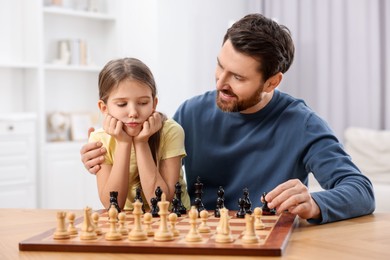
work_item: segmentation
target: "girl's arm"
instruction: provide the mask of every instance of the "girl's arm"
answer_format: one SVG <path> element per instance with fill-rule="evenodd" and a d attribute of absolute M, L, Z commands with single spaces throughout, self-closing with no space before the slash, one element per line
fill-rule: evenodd
<path fill-rule="evenodd" d="M 110 202 L 110 191 L 118 191 L 118 204 L 120 208 L 123 208 L 125 204 L 128 192 L 129 173 L 130 157 L 131 147 L 131 143 L 118 142 L 115 150 L 115 154 L 119 154 L 122 156 L 116 156 L 116 159 L 113 165 L 102 164 L 100 169 L 96 175 L 97 179 L 97 183 L 99 195 L 100 200 L 105 208 L 109 208 Z"/>
<path fill-rule="evenodd" d="M 181 155 L 160 161 L 157 167 L 153 159 L 152 153 L 148 142 L 149 138 L 155 133 L 162 128 L 162 120 L 159 113 L 153 113 L 148 120 L 144 122 L 143 129 L 138 135 L 134 137 L 134 146 L 136 153 L 136 157 L 140 179 L 143 191 L 144 194 L 148 203 L 150 203 L 151 198 L 155 197 L 155 189 L 159 186 L 165 194 L 168 201 L 173 200 L 175 189 L 175 185 L 179 178 L 181 166 Z"/>
<path fill-rule="evenodd" d="M 181 166 L 181 156 L 177 156 L 160 161 L 158 169 L 154 162 L 150 148 L 147 142 L 135 142 L 136 157 L 140 179 L 144 194 L 148 203 L 150 203 L 151 198 L 155 197 L 155 189 L 159 186 L 165 194 L 168 201 L 170 201 L 173 199 L 175 190 L 175 185 L 179 179 L 180 172 Z"/>
<path fill-rule="evenodd" d="M 118 204 L 120 208 L 123 208 L 125 204 L 128 192 L 129 171 L 132 142 L 132 137 L 127 134 L 123 129 L 123 123 L 109 115 L 106 115 L 103 127 L 106 133 L 114 137 L 116 141 L 115 154 L 121 156 L 116 156 L 114 165 L 102 165 L 100 170 L 97 173 L 97 181 L 99 196 L 101 201 L 105 208 L 108 208 L 110 204 L 110 191 L 118 191 Z"/>

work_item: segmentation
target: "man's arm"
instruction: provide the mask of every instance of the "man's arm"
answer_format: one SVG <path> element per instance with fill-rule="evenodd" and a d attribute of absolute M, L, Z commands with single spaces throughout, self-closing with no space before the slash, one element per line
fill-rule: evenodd
<path fill-rule="evenodd" d="M 104 156 L 107 150 L 103 147 L 101 142 L 92 142 L 86 144 L 82 147 L 80 151 L 81 157 L 82 163 L 83 161 L 84 166 L 90 173 L 95 174 L 101 169 L 101 168 L 100 164 L 104 162 Z M 94 131 L 94 128 L 89 128 L 88 133 L 88 137 L 90 133 Z"/>

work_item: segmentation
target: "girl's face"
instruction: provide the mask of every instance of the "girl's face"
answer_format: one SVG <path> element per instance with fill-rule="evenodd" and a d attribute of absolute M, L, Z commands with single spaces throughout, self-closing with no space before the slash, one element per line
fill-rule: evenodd
<path fill-rule="evenodd" d="M 131 136 L 137 135 L 142 129 L 143 124 L 155 110 L 157 103 L 157 98 L 152 98 L 152 91 L 150 87 L 135 80 L 130 80 L 126 79 L 119 83 L 118 87 L 112 90 L 108 97 L 107 104 L 100 100 L 99 102 L 99 106 L 103 114 L 108 114 L 120 121 L 124 123 L 124 131 Z"/>

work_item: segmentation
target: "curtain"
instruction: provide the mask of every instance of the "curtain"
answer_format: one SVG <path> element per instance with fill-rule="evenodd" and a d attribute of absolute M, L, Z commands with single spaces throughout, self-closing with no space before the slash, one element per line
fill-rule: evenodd
<path fill-rule="evenodd" d="M 296 46 L 296 56 L 292 66 L 285 76 L 280 89 L 296 97 L 304 99 L 308 105 L 327 121 L 338 137 L 342 140 L 344 131 L 347 127 L 352 126 L 364 127 L 374 129 L 390 129 L 390 106 L 388 102 L 390 98 L 390 50 L 386 47 L 390 45 L 390 1 L 382 0 L 263 0 L 249 6 L 250 11 L 256 10 L 284 25 L 290 29 Z"/>

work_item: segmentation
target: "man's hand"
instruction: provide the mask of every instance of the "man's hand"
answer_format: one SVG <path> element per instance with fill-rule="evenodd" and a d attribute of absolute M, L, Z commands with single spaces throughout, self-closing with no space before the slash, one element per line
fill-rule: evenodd
<path fill-rule="evenodd" d="M 134 142 L 148 142 L 149 138 L 155 133 L 161 129 L 162 125 L 162 118 L 159 112 L 154 112 L 143 124 L 142 130 L 141 131 L 138 135 L 134 137 Z"/>
<path fill-rule="evenodd" d="M 84 166 L 90 173 L 95 174 L 100 170 L 100 164 L 104 162 L 104 154 L 106 153 L 106 149 L 103 147 L 102 149 L 102 143 L 100 142 L 94 142 L 92 143 L 88 143 L 83 146 L 80 151 L 82 161 L 84 165 Z M 89 137 L 90 133 L 94 131 L 94 128 L 90 128 L 88 131 L 88 135 Z"/>
<path fill-rule="evenodd" d="M 309 218 L 318 219 L 321 217 L 320 210 L 318 206 L 311 196 L 307 187 L 298 179 L 294 179 L 281 184 L 271 191 L 266 195 L 265 199 L 268 203 L 268 208 L 275 208 L 279 214 L 280 213 L 286 210 L 293 214 L 295 214 L 304 219 L 311 219 Z"/>

